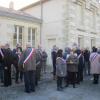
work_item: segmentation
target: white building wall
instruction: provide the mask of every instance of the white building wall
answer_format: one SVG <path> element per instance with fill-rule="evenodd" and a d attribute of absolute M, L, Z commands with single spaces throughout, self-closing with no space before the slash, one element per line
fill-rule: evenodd
<path fill-rule="evenodd" d="M 89 2 L 90 1 L 84 2 L 84 0 L 64 0 L 66 1 L 66 5 L 65 9 L 67 9 L 67 13 L 64 16 L 64 20 L 65 18 L 64 22 L 65 23 L 64 26 L 65 29 L 67 25 L 67 30 L 64 32 L 66 33 L 68 38 L 67 37 L 68 43 L 66 43 L 70 46 L 74 45 L 73 44 L 73 43 L 77 43 L 78 45 L 78 37 L 81 37 L 79 36 L 83 37 L 83 42 L 81 47 L 83 48 L 87 47 L 91 48 L 91 39 L 95 39 L 95 46 L 99 47 L 98 46 L 100 45 L 100 41 L 99 43 L 98 41 L 100 38 L 98 40 L 97 37 L 99 37 L 100 29 L 99 31 L 99 26 L 100 24 L 98 20 L 99 20 L 99 15 L 98 17 L 97 11 L 99 11 L 99 6 L 97 5 L 94 4 L 96 3 L 88 4 L 92 2 L 93 1 Z M 92 5 L 94 5 L 94 8 L 91 8 L 92 6 L 86 8 L 86 4 L 88 6 L 87 4 Z M 82 10 L 81 8 L 82 6 Z M 65 11 L 66 13 L 66 10 Z M 94 11 L 91 11 L 92 10 Z"/>
<path fill-rule="evenodd" d="M 37 7 L 36 5 L 33 9 L 33 7 L 25 10 L 25 12 L 30 14 L 34 16 L 34 17 L 41 18 L 41 6 L 39 4 Z"/>
<path fill-rule="evenodd" d="M 14 48 L 13 41 L 13 35 L 15 31 L 14 26 L 15 25 L 23 26 L 24 27 L 23 34 L 23 45 L 22 45 L 25 49 L 27 42 L 28 44 L 28 27 L 36 28 L 36 37 L 35 46 L 37 47 L 40 42 L 40 24 L 26 21 L 23 21 L 15 19 L 4 17 L 0 17 L 0 44 L 4 45 L 5 43 L 9 43 L 11 48 Z"/>
<path fill-rule="evenodd" d="M 42 32 L 42 48 L 46 50 L 48 53 L 48 55 L 50 55 L 52 47 L 56 44 L 59 48 L 63 48 L 64 46 L 63 39 L 64 35 L 62 30 L 63 26 L 62 23 L 63 25 L 62 20 L 63 22 L 63 16 L 62 18 L 64 0 L 51 0 L 45 3 L 43 3 L 43 17 Z M 36 6 L 26 10 L 24 11 L 26 12 L 33 15 L 34 16 L 40 18 L 41 14 L 41 8 L 39 4 L 38 6 Z M 48 63 L 50 64 L 51 62 L 49 59 Z M 49 57 L 50 59 L 50 56 Z"/>
<path fill-rule="evenodd" d="M 11 43 L 11 36 L 10 32 L 11 34 L 14 29 L 14 28 L 11 24 L 9 27 L 9 22 L 8 24 L 7 20 L 2 20 L 4 19 L 0 18 L 0 42 L 4 44 L 7 43 Z"/>
<path fill-rule="evenodd" d="M 48 38 L 46 37 L 50 38 L 51 35 L 51 37 L 53 36 L 57 38 L 57 36 L 60 37 L 63 35 L 62 32 L 62 26 L 63 28 L 62 23 L 62 17 L 63 19 L 62 15 L 63 11 L 62 8 L 63 10 L 63 5 L 64 1 L 63 3 L 64 0 L 51 0 L 45 3 L 43 3 L 43 18 L 42 33 L 42 41 L 43 39 L 42 44 L 44 44 L 46 39 Z M 26 10 L 24 11 L 36 17 L 41 18 L 41 9 L 40 5 L 33 7 Z"/>
<path fill-rule="evenodd" d="M 63 9 L 63 5 L 64 1 L 63 3 L 64 0 L 60 1 L 62 0 L 52 0 L 46 3 L 44 3 L 43 8 L 43 22 L 42 35 L 43 33 L 42 37 L 43 35 L 42 40 L 43 40 L 42 43 L 46 45 L 43 45 L 43 49 L 44 47 L 48 53 L 49 57 L 48 63 L 51 64 L 51 55 L 50 57 L 51 53 L 51 50 L 53 46 L 53 45 L 57 45 L 59 48 L 63 48 L 64 47 L 63 38 L 62 40 L 63 36 L 62 30 L 63 26 L 62 24 L 63 16 L 62 18 Z"/>
<path fill-rule="evenodd" d="M 60 48 L 64 49 L 65 45 L 66 46 L 72 47 L 75 42 L 78 46 L 78 37 L 82 37 L 83 38 L 83 42 L 81 44 L 81 48 L 83 48 L 87 47 L 91 48 L 91 39 L 95 39 L 95 44 L 96 46 L 100 46 L 100 18 L 99 9 L 100 9 L 99 5 L 96 0 L 60 0 L 51 0 L 43 4 L 43 16 L 42 33 L 42 47 L 47 50 L 47 51 L 50 56 L 51 49 L 54 44 L 55 44 Z M 32 7 L 24 11 L 31 14 L 36 17 L 40 18 L 41 14 L 41 8 L 39 4 L 38 6 Z M 94 12 L 93 13 L 89 10 L 91 10 L 91 5 L 93 5 Z M 49 65 L 51 62 L 49 59 Z M 95 18 L 95 21 L 93 21 L 94 19 L 92 18 Z M 80 5 L 82 5 L 82 9 L 81 7 Z M 95 15 L 92 14 L 95 13 Z M 48 58 L 50 59 L 50 57 Z"/>

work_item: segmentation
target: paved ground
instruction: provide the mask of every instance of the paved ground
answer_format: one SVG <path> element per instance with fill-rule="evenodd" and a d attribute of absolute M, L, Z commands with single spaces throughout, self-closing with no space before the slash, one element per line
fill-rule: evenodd
<path fill-rule="evenodd" d="M 77 85 L 77 88 L 73 89 L 72 86 L 67 87 L 69 88 L 64 89 L 64 91 L 60 92 L 56 90 L 56 82 L 52 80 L 52 77 L 48 75 L 50 75 L 51 74 L 46 74 L 46 75 L 40 83 L 38 88 L 37 88 L 35 93 L 28 94 L 23 92 L 24 90 L 24 86 L 23 84 L 17 85 L 14 84 L 13 86 L 7 88 L 1 87 L 0 88 L 0 100 L 100 100 L 100 85 L 93 85 L 92 82 L 89 77 L 87 78 L 85 78 L 84 82 L 79 85 Z"/>

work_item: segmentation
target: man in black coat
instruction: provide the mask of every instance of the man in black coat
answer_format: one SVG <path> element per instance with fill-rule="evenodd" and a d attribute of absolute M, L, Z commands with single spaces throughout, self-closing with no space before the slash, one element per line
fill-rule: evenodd
<path fill-rule="evenodd" d="M 85 70 L 84 68 L 85 74 L 86 76 L 87 74 L 90 75 L 90 63 L 89 59 L 90 55 L 90 51 L 87 49 L 85 49 L 84 54 L 85 68 L 84 66 Z"/>
<path fill-rule="evenodd" d="M 78 83 L 82 82 L 83 80 L 83 75 L 84 63 L 84 54 L 82 50 L 80 54 L 78 57 L 78 70 L 77 79 Z"/>
<path fill-rule="evenodd" d="M 3 58 L 4 60 L 3 48 L 1 46 L 0 51 L 0 80 L 2 84 L 4 80 L 4 65 Z"/>
<path fill-rule="evenodd" d="M 41 49 L 37 49 L 36 52 L 36 78 L 35 82 L 36 86 L 38 85 L 38 81 L 39 81 L 41 77 L 41 73 L 42 63 L 42 50 Z"/>
<path fill-rule="evenodd" d="M 53 77 L 55 80 L 56 72 L 56 63 L 57 53 L 57 49 L 56 45 L 54 45 L 51 53 L 52 60 L 53 68 Z"/>
<path fill-rule="evenodd" d="M 18 43 L 15 49 L 13 49 L 13 53 L 12 51 L 13 55 L 13 64 L 16 70 L 15 81 L 15 83 L 18 83 L 19 76 L 18 63 L 20 57 L 19 56 L 21 55 L 22 51 L 22 49 L 20 45 Z M 22 78 L 23 74 L 24 73 L 20 72 L 20 79 L 22 82 Z"/>
<path fill-rule="evenodd" d="M 12 84 L 11 79 L 11 65 L 13 61 L 12 52 L 10 48 L 9 49 L 9 44 L 6 44 L 5 47 L 4 51 L 3 49 L 4 55 L 4 86 L 7 87 L 11 85 Z"/>

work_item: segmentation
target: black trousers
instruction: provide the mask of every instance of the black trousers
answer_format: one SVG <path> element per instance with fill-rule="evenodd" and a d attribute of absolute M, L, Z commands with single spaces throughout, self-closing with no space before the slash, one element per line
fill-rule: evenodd
<path fill-rule="evenodd" d="M 38 82 L 41 78 L 41 69 L 42 67 L 40 63 L 37 67 L 36 65 L 36 71 L 35 84 L 37 87 L 38 83 Z"/>
<path fill-rule="evenodd" d="M 94 79 L 93 82 L 94 84 L 98 84 L 99 80 L 99 74 L 95 74 L 93 75 Z"/>
<path fill-rule="evenodd" d="M 20 80 L 23 81 L 23 71 L 18 72 L 20 73 Z"/>
<path fill-rule="evenodd" d="M 17 84 L 19 77 L 19 75 L 18 64 L 16 61 L 14 64 L 15 69 L 16 69 L 15 77 L 15 81 Z"/>
<path fill-rule="evenodd" d="M 4 86 L 10 86 L 12 84 L 11 77 L 11 66 L 10 66 L 8 67 L 6 68 L 8 69 L 4 69 Z"/>
<path fill-rule="evenodd" d="M 77 81 L 78 83 L 82 81 L 83 81 L 83 69 L 82 69 L 78 71 L 77 76 Z"/>
<path fill-rule="evenodd" d="M 56 62 L 53 62 L 53 76 L 57 75 L 56 74 Z"/>
<path fill-rule="evenodd" d="M 86 75 L 90 75 L 90 62 L 89 61 L 85 61 L 84 74 Z"/>
<path fill-rule="evenodd" d="M 62 88 L 62 85 L 63 77 L 61 77 L 57 76 L 57 88 Z"/>
<path fill-rule="evenodd" d="M 0 82 L 3 83 L 4 79 L 4 66 L 1 62 L 0 64 Z"/>
<path fill-rule="evenodd" d="M 0 69 L 0 82 L 3 83 L 4 79 L 4 70 L 2 69 Z"/>
<path fill-rule="evenodd" d="M 75 85 L 77 78 L 77 73 L 75 72 L 68 72 L 67 81 L 68 86 L 70 84 L 74 85 L 72 86 L 75 87 Z"/>
<path fill-rule="evenodd" d="M 35 71 L 28 71 L 24 72 L 24 77 L 25 87 L 25 91 L 28 92 L 35 91 Z"/>

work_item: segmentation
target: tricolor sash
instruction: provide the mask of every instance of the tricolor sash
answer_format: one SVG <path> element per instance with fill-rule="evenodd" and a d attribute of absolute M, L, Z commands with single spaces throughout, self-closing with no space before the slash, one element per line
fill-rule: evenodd
<path fill-rule="evenodd" d="M 30 53 L 24 61 L 24 64 L 30 59 L 34 51 L 33 47 Z"/>
<path fill-rule="evenodd" d="M 2 57 L 3 59 L 4 57 L 4 55 L 1 49 L 0 48 L 0 53 Z"/>
<path fill-rule="evenodd" d="M 91 62 L 93 62 L 97 56 L 97 54 L 96 54 L 91 58 Z"/>
<path fill-rule="evenodd" d="M 62 59 L 64 58 L 59 57 L 58 56 L 56 60 L 61 59 L 65 64 L 66 62 L 66 60 Z"/>

